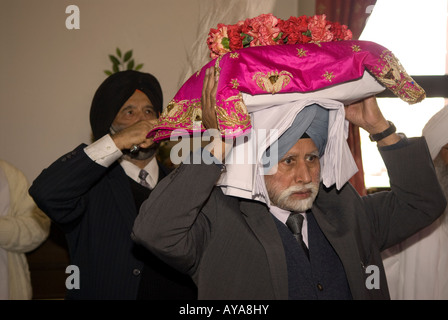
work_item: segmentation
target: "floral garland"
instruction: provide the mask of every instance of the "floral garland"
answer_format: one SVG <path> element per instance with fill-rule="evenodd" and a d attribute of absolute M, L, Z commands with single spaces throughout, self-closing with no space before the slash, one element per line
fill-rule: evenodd
<path fill-rule="evenodd" d="M 210 50 L 210 57 L 214 59 L 226 53 L 247 47 L 269 45 L 297 44 L 308 43 L 316 43 L 333 41 L 348 40 L 352 40 L 352 33 L 346 25 L 341 25 L 340 23 L 327 21 L 325 14 L 320 15 L 316 15 L 309 17 L 305 15 L 298 17 L 291 17 L 286 20 L 279 19 L 271 14 L 261 14 L 259 16 L 240 21 L 233 25 L 218 24 L 216 29 L 211 28 L 207 40 L 207 44 Z"/>

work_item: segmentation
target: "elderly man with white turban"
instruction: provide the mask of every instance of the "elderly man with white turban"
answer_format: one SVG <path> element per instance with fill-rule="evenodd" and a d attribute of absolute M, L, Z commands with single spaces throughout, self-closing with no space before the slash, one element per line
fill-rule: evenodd
<path fill-rule="evenodd" d="M 399 244 L 383 252 L 385 269 L 392 299 L 407 300 L 411 299 L 428 300 L 448 300 L 448 208 L 442 215 L 430 225 Z M 446 196 L 448 195 L 448 106 L 445 106 L 430 119 L 422 130 L 422 134 L 426 139 L 435 168 L 438 179 Z"/>
<path fill-rule="evenodd" d="M 336 165 L 345 152 L 338 152 L 346 142 L 334 129 L 345 122 L 329 109 L 333 106 L 327 100 L 319 103 L 289 105 L 287 110 L 277 106 L 253 114 L 253 132 L 265 128 L 262 124 L 288 114 L 289 126 L 280 130 L 277 144 L 278 160 L 265 167 L 266 162 L 260 159 L 272 159 L 273 142 L 257 153 L 257 164 L 228 164 L 222 139 L 213 140 L 218 147 L 209 149 L 216 159 L 214 163 L 193 163 L 185 161 L 160 183 L 142 206 L 133 227 L 133 239 L 148 248 L 163 260 L 180 271 L 189 274 L 198 286 L 198 299 L 292 299 L 389 299 L 389 294 L 380 251 L 401 241 L 436 220 L 446 207 L 446 201 L 437 179 L 424 138 L 408 138 L 395 132 L 392 125 L 383 116 L 373 96 L 345 107 L 340 105 L 339 111 L 349 121 L 368 131 L 376 142 L 390 174 L 392 191 L 361 197 L 349 183 L 338 184 L 338 178 L 331 183 L 325 180 L 335 174 L 339 179 L 344 171 Z M 217 129 L 217 118 L 215 109 L 217 80 L 212 67 L 206 71 L 202 100 L 203 124 L 208 129 Z M 252 185 L 252 192 L 244 196 L 230 195 L 228 186 L 239 187 L 230 179 L 221 179 L 233 172 L 226 169 L 242 166 L 254 173 L 255 178 L 245 181 Z M 234 180 L 243 180 L 251 175 L 236 175 Z M 296 111 L 289 115 L 290 108 Z"/>

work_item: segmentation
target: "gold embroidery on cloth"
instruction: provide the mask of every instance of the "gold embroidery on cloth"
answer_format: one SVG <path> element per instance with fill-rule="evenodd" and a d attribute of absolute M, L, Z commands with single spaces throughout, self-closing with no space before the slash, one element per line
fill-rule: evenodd
<path fill-rule="evenodd" d="M 161 115 L 159 119 L 159 125 L 173 127 L 178 124 L 183 123 L 187 123 L 191 121 L 202 121 L 202 116 L 201 105 L 200 101 L 196 101 L 183 100 L 179 101 L 171 100 L 170 102 Z"/>
<path fill-rule="evenodd" d="M 260 72 L 255 73 L 252 79 L 261 89 L 267 92 L 274 94 L 280 91 L 288 85 L 293 77 L 291 73 L 287 71 L 280 71 L 282 72 L 274 71 L 270 71 L 266 73 Z"/>
<path fill-rule="evenodd" d="M 193 130 L 193 131 L 205 129 L 202 124 L 202 112 L 200 99 L 175 101 L 173 98 L 170 102 L 161 115 L 158 121 L 158 127 L 162 128 L 181 129 Z M 229 97 L 224 101 L 222 106 L 217 105 L 216 107 L 219 129 L 222 135 L 234 135 L 235 133 L 243 131 L 250 127 L 250 117 L 248 113 L 241 94 L 240 94 Z"/>
<path fill-rule="evenodd" d="M 307 50 L 302 49 L 304 48 L 300 48 L 298 49 L 297 50 L 297 56 L 302 57 L 308 56 L 307 55 Z"/>
<path fill-rule="evenodd" d="M 203 126 L 202 125 L 202 109 L 198 108 L 194 108 L 192 112 L 192 118 L 191 116 L 193 130 L 201 130 Z"/>
<path fill-rule="evenodd" d="M 221 76 L 220 75 L 221 67 L 220 68 L 220 63 L 221 59 L 226 55 L 222 55 L 216 59 L 215 64 L 215 74 L 213 74 L 217 77 Z"/>
<path fill-rule="evenodd" d="M 357 52 L 361 51 L 361 49 L 359 45 L 354 45 L 350 48 L 352 48 L 353 52 Z"/>
<path fill-rule="evenodd" d="M 224 135 L 227 133 L 233 134 L 236 132 L 233 128 L 240 128 L 236 131 L 242 131 L 250 126 L 250 117 L 248 113 L 241 94 L 237 94 L 239 95 L 232 96 L 226 99 L 224 102 L 227 106 L 228 111 L 222 106 L 217 105 L 215 108 L 217 112 L 220 131 Z M 233 105 L 233 108 L 229 107 L 229 106 Z"/>
<path fill-rule="evenodd" d="M 238 79 L 233 79 L 231 80 L 232 88 L 234 89 L 238 89 L 239 83 L 238 84 Z"/>
<path fill-rule="evenodd" d="M 336 76 L 334 76 L 333 72 L 326 71 L 322 76 L 327 80 L 327 81 L 332 82 L 332 79 Z"/>
<path fill-rule="evenodd" d="M 384 50 L 380 56 L 379 65 L 376 70 L 372 71 L 375 77 L 389 89 L 398 97 L 402 99 L 402 100 L 411 104 L 417 103 L 423 100 L 427 96 L 423 88 L 415 82 L 413 78 L 409 76 L 399 61 L 390 50 Z"/>

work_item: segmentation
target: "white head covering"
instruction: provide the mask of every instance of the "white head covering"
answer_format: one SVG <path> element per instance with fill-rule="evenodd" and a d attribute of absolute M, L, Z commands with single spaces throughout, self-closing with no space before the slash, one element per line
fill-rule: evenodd
<path fill-rule="evenodd" d="M 347 143 L 349 123 L 345 118 L 345 110 L 343 106 L 381 92 L 386 89 L 366 71 L 361 79 L 357 81 L 348 82 L 313 92 L 252 95 L 242 93 L 243 100 L 251 117 L 252 129 L 249 135 L 249 141 L 236 138 L 236 144 L 226 158 L 226 172 L 222 174 L 217 184 L 222 190 L 224 194 L 260 201 L 269 204 L 269 199 L 264 181 L 263 154 L 269 146 L 275 142 L 292 124 L 298 113 L 304 108 L 312 104 L 316 104 L 329 110 L 328 127 L 328 139 L 325 146 L 325 152 L 320 159 L 321 167 L 321 177 L 323 184 L 327 187 L 334 185 L 339 191 L 358 170 L 357 166 Z M 242 165 L 240 155 L 245 155 L 247 161 Z M 272 157 L 269 161 L 276 161 Z"/>
<path fill-rule="evenodd" d="M 430 119 L 422 130 L 422 134 L 426 139 L 432 159 L 434 160 L 437 156 L 444 145 L 448 143 L 448 104 L 430 118 Z"/>
<path fill-rule="evenodd" d="M 299 112 L 304 108 L 312 104 L 316 104 L 329 110 L 328 129 L 328 138 L 323 156 L 321 158 L 321 176 L 324 185 L 328 187 L 335 184 L 339 190 L 358 170 L 346 140 L 348 136 L 348 122 L 345 118 L 344 105 L 340 102 L 327 99 L 305 99 L 261 109 L 252 112 L 249 104 L 247 108 L 251 116 L 252 128 L 249 139 L 236 139 L 236 145 L 226 158 L 226 172 L 221 177 L 217 184 L 225 194 L 269 203 L 264 179 L 264 171 L 262 157 L 267 148 L 277 140 L 291 125 Z M 245 155 L 244 164 L 242 162 L 241 155 Z"/>
<path fill-rule="evenodd" d="M 328 126 L 329 110 L 320 106 L 317 104 L 311 104 L 302 109 L 288 129 L 272 144 L 267 148 L 262 157 L 262 162 L 265 168 L 265 172 L 268 173 L 271 168 L 276 166 L 279 160 L 283 158 L 286 153 L 293 147 L 302 136 L 305 136 L 312 139 L 318 149 L 320 158 L 324 153 L 326 144 L 328 137 Z M 278 157 L 275 157 L 274 161 L 269 161 L 271 151 L 276 152 L 277 150 Z"/>

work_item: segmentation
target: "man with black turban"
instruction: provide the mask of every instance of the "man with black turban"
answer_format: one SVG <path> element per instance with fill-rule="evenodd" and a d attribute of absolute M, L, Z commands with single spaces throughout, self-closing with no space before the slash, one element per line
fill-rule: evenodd
<path fill-rule="evenodd" d="M 156 159 L 157 144 L 146 137 L 162 111 L 163 99 L 161 87 L 157 79 L 152 74 L 129 70 L 112 74 L 97 89 L 91 105 L 90 120 L 94 141 L 91 145 L 82 144 L 54 162 L 35 179 L 29 191 L 37 204 L 65 233 L 70 252 L 70 263 L 78 267 L 79 279 L 67 287 L 66 299 L 196 299 L 196 289 L 189 277 L 178 272 L 155 257 L 148 251 L 134 243 L 130 237 L 133 224 L 141 204 L 149 195 L 154 187 L 168 172 Z"/>

